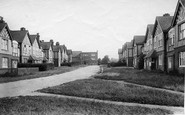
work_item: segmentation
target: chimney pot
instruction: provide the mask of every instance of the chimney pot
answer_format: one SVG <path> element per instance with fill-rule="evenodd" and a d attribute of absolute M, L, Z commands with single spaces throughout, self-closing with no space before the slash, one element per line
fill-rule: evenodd
<path fill-rule="evenodd" d="M 56 46 L 59 46 L 61 44 L 58 42 L 56 42 Z"/>
<path fill-rule="evenodd" d="M 170 14 L 169 13 L 165 13 L 165 14 L 162 15 L 164 16 L 170 16 Z"/>
<path fill-rule="evenodd" d="M 22 31 L 27 30 L 23 27 L 21 27 L 20 30 Z"/>

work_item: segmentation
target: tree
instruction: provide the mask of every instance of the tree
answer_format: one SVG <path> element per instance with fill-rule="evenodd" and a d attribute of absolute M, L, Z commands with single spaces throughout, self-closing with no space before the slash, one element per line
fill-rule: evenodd
<path fill-rule="evenodd" d="M 110 60 L 108 56 L 109 55 L 105 55 L 103 59 L 101 61 L 102 64 L 108 64 Z"/>
<path fill-rule="evenodd" d="M 101 58 L 99 58 L 98 61 L 98 65 L 102 64 L 101 63 Z"/>

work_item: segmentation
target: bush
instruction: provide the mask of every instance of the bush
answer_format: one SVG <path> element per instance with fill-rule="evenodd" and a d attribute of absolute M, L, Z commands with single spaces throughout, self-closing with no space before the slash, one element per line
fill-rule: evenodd
<path fill-rule="evenodd" d="M 26 64 L 22 63 L 19 63 L 18 66 L 18 68 L 24 68 L 37 67 L 39 68 L 39 71 L 46 71 L 54 68 L 54 64 L 52 63 L 48 63 L 36 64 L 24 63 Z"/>
<path fill-rule="evenodd" d="M 62 63 L 61 66 L 67 66 L 71 67 L 72 65 L 72 63 Z"/>
<path fill-rule="evenodd" d="M 123 61 L 113 62 L 109 63 L 108 66 L 109 67 L 113 67 L 126 66 L 126 61 L 122 60 Z"/>

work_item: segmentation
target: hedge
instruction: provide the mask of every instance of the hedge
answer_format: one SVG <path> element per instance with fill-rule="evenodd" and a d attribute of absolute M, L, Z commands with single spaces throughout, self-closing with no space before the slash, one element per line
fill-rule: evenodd
<path fill-rule="evenodd" d="M 18 63 L 18 68 L 24 68 L 37 67 L 39 68 L 39 71 L 46 71 L 54 68 L 54 64 L 52 63 L 47 63 L 37 64 L 23 63 Z"/>

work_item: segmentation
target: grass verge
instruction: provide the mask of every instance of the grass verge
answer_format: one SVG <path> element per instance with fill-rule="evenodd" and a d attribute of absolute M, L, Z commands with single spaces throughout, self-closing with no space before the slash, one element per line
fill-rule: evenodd
<path fill-rule="evenodd" d="M 135 114 L 140 115 L 148 115 L 150 114 L 155 115 L 168 114 L 172 114 L 172 112 L 166 110 L 158 109 L 153 109 L 144 107 L 136 106 L 127 106 L 110 104 L 91 101 L 80 100 L 63 98 L 48 97 L 42 96 L 25 96 L 27 97 L 7 98 L 0 99 L 0 111 L 1 115 L 39 115 L 79 115 L 83 114 L 87 115 L 118 115 L 122 114 L 131 115 Z"/>
<path fill-rule="evenodd" d="M 65 95 L 82 97 L 99 99 L 104 100 L 119 101 L 124 102 L 128 102 L 146 104 L 164 105 L 171 106 L 184 106 L 184 95 L 176 94 L 164 91 L 153 89 L 151 89 L 139 86 L 128 84 L 121 82 L 107 80 L 93 79 L 85 79 L 83 80 L 78 80 L 63 84 L 58 86 L 46 88 L 38 91 L 40 91 L 46 93 L 58 94 Z"/>
<path fill-rule="evenodd" d="M 183 77 L 168 75 L 162 73 L 158 73 L 150 71 L 142 70 L 138 70 L 130 68 L 108 68 L 104 67 L 104 71 L 102 75 L 98 75 L 93 78 L 95 78 L 99 79 L 112 80 L 127 81 L 125 82 L 135 83 L 137 84 L 150 86 L 154 87 L 167 89 L 177 91 L 184 92 L 184 77 Z M 120 75 L 114 75 L 116 76 L 105 74 L 108 73 L 112 73 L 110 72 L 114 73 L 118 73 Z"/>
<path fill-rule="evenodd" d="M 66 66 L 56 67 L 52 70 L 45 71 L 39 72 L 34 73 L 30 75 L 26 75 L 14 77 L 0 77 L 0 83 L 4 83 L 16 81 L 28 79 L 38 78 L 42 77 L 46 77 L 57 74 L 61 74 L 67 72 L 72 71 L 81 67 L 85 67 L 83 65 L 81 66 L 76 66 L 68 67 Z"/>

